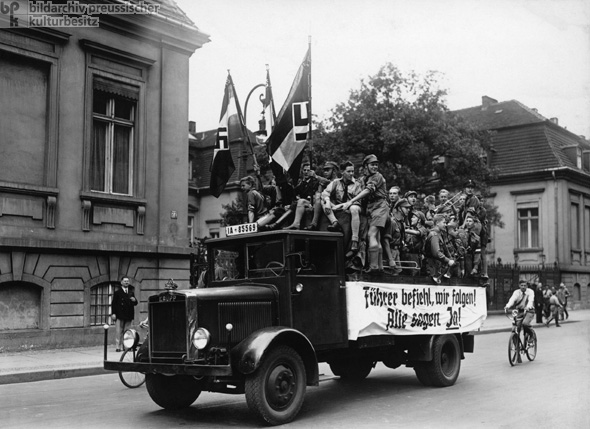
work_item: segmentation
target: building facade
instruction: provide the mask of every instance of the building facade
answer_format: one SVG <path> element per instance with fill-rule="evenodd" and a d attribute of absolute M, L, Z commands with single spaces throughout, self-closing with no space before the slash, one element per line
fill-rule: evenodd
<path fill-rule="evenodd" d="M 479 128 L 493 131 L 493 147 L 488 155 L 490 164 L 497 172 L 497 177 L 491 184 L 491 202 L 499 208 L 504 224 L 504 228 L 492 227 L 492 241 L 488 249 L 488 259 L 503 264 L 515 264 L 530 271 L 534 280 L 534 266 L 542 270 L 548 267 L 559 270 L 560 280 L 564 282 L 572 295 L 570 302 L 573 307 L 590 308 L 590 143 L 582 136 L 577 135 L 560 126 L 556 118 L 547 119 L 532 109 L 515 100 L 500 102 L 484 95 L 481 106 L 454 111 Z M 552 287 L 558 285 L 560 281 L 550 275 L 548 282 Z"/>
<path fill-rule="evenodd" d="M 222 221 L 223 206 L 231 204 L 241 200 L 243 196 L 239 183 L 239 179 L 254 172 L 252 151 L 254 147 L 245 141 L 235 142 L 230 145 L 231 156 L 234 162 L 235 169 L 227 184 L 225 189 L 217 199 L 209 192 L 210 176 L 210 168 L 213 157 L 217 129 L 196 132 L 195 122 L 191 121 L 189 127 L 189 204 L 188 223 L 191 227 L 189 231 L 189 239 L 194 243 L 196 239 L 225 237 L 225 230 Z M 248 130 L 251 143 L 256 141 L 256 136 Z M 262 147 L 257 147 L 257 153 L 263 151 Z"/>
<path fill-rule="evenodd" d="M 103 334 L 103 324 L 109 322 L 111 296 L 122 276 L 128 276 L 140 302 L 136 310 L 136 321 L 145 317 L 147 298 L 171 277 L 181 286 L 188 286 L 190 246 L 187 238 L 188 218 L 186 125 L 188 116 L 188 58 L 210 39 L 170 0 L 148 2 L 160 5 L 158 12 L 150 15 L 100 15 L 100 28 L 49 28 L 7 29 L 0 31 L 0 91 L 2 98 L 0 121 L 0 300 L 0 351 L 32 348 L 100 344 Z"/>

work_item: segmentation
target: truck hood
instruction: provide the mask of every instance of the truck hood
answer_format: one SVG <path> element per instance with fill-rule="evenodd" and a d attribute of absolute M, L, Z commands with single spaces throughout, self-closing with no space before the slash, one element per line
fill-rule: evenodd
<path fill-rule="evenodd" d="M 192 289 L 174 291 L 171 293 L 185 295 L 187 298 L 191 297 L 195 297 L 199 300 L 219 300 L 219 298 L 223 298 L 225 300 L 231 300 L 237 298 L 259 300 L 268 300 L 278 296 L 278 292 L 275 286 L 267 284 L 255 284 L 249 283 L 242 285 L 235 285 L 224 287 L 219 287 Z"/>

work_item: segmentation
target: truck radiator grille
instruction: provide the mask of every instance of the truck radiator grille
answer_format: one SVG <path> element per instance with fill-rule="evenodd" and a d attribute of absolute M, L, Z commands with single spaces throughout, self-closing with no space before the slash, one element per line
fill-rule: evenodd
<path fill-rule="evenodd" d="M 187 353 L 186 314 L 186 310 L 185 301 L 177 301 L 173 302 L 158 302 L 150 303 L 149 309 L 150 329 L 150 344 L 153 358 L 163 357 L 170 358 L 178 358 Z"/>
<path fill-rule="evenodd" d="M 273 325 L 272 310 L 271 302 L 221 302 L 218 304 L 219 316 L 219 333 L 226 333 L 227 331 L 225 327 L 227 323 L 231 323 L 233 327 L 231 334 L 231 342 L 235 344 L 241 341 L 251 333 L 262 328 L 271 326 Z M 222 336 L 221 341 L 226 340 Z"/>

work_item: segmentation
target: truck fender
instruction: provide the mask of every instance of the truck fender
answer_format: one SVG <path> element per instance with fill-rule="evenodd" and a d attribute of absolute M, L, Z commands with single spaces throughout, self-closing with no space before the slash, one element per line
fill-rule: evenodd
<path fill-rule="evenodd" d="M 232 349 L 231 354 L 232 367 L 240 373 L 247 375 L 256 371 L 264 359 L 267 352 L 275 346 L 280 345 L 286 345 L 293 348 L 301 357 L 305 365 L 307 380 L 307 385 L 312 385 L 317 386 L 319 382 L 319 370 L 315 351 L 310 341 L 301 332 L 291 328 L 277 326 L 262 329 L 253 333 L 242 341 Z"/>

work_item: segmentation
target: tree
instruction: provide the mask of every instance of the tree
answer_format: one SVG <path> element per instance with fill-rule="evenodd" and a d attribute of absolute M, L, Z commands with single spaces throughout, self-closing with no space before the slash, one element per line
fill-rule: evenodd
<path fill-rule="evenodd" d="M 478 130 L 449 111 L 444 101 L 447 92 L 438 86 L 439 72 L 429 72 L 422 77 L 414 72 L 404 73 L 389 62 L 373 76 L 361 81 L 360 88 L 351 91 L 347 102 L 337 104 L 331 112 L 332 116 L 317 124 L 314 134 L 314 155 L 317 165 L 328 159 L 339 162 L 348 159 L 360 160 L 365 155 L 372 153 L 380 159 L 380 170 L 389 185 L 398 185 L 403 191 L 412 190 L 426 194 L 434 193 L 443 187 L 453 192 L 462 189 L 464 183 L 470 179 L 474 180 L 485 195 L 488 181 L 495 175 L 486 162 L 491 143 L 491 134 L 487 131 Z M 489 207 L 490 216 L 500 222 L 493 207 Z"/>
<path fill-rule="evenodd" d="M 222 220 L 222 226 L 236 225 L 241 224 L 247 221 L 244 215 L 244 206 L 242 200 L 241 195 L 238 195 L 236 199 L 228 204 L 222 204 L 222 208 L 225 212 L 220 213 Z"/>

